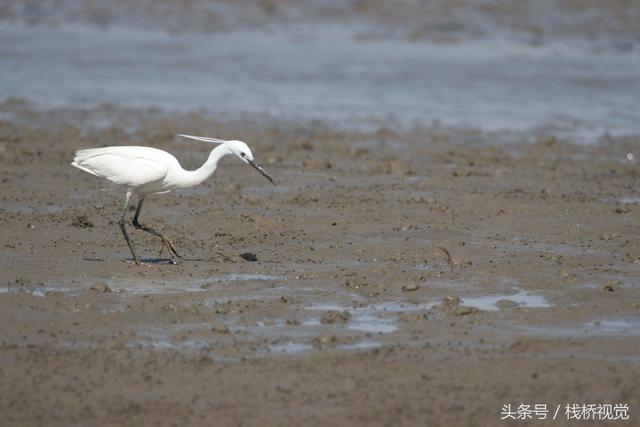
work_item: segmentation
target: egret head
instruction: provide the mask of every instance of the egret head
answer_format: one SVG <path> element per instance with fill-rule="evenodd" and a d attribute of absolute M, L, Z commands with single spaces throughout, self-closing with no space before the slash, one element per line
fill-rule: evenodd
<path fill-rule="evenodd" d="M 251 166 L 259 172 L 263 176 L 268 179 L 271 183 L 275 185 L 273 178 L 260 166 L 256 162 L 250 149 L 246 143 L 242 141 L 236 140 L 232 140 L 227 142 L 228 147 L 231 153 L 235 155 L 243 161 Z"/>
<path fill-rule="evenodd" d="M 238 157 L 247 164 L 250 160 L 254 160 L 252 153 L 250 149 L 247 144 L 242 141 L 236 140 L 229 140 L 226 144 L 230 152 Z"/>

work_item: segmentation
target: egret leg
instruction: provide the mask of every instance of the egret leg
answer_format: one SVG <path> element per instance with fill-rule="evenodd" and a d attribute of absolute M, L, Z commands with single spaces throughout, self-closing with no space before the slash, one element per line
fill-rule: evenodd
<path fill-rule="evenodd" d="M 139 223 L 138 220 L 144 198 L 140 198 L 136 210 L 133 220 L 133 224 L 136 229 L 140 229 L 144 231 L 148 232 L 162 239 L 162 246 L 160 252 L 161 255 L 166 245 L 174 256 L 178 258 L 182 258 L 177 252 L 173 246 L 172 242 L 164 235 L 150 227 Z"/>
<path fill-rule="evenodd" d="M 124 207 L 122 215 L 119 221 L 119 225 L 123 233 L 124 237 L 133 257 L 134 262 L 138 265 L 140 265 L 140 262 L 134 250 L 131 239 L 126 229 L 125 225 L 125 221 L 128 208 L 130 200 L 132 194 L 128 191 L 126 195 Z"/>

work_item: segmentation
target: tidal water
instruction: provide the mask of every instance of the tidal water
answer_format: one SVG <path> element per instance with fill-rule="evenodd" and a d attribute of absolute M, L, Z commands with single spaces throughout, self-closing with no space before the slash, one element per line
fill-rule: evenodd
<path fill-rule="evenodd" d="M 125 107 L 156 107 L 168 111 L 199 111 L 215 117 L 264 116 L 288 120 L 321 120 L 333 125 L 350 128 L 377 125 L 404 128 L 429 125 L 436 121 L 445 125 L 470 127 L 485 130 L 506 130 L 525 131 L 547 129 L 580 142 L 595 142 L 602 134 L 640 133 L 640 53 L 635 49 L 622 50 L 596 48 L 578 40 L 560 39 L 539 45 L 508 38 L 439 43 L 427 40 L 414 41 L 398 38 L 359 39 L 353 29 L 346 26 L 308 26 L 297 29 L 202 34 L 191 33 L 171 34 L 167 32 L 120 27 L 103 28 L 72 24 L 59 26 L 1 23 L 0 34 L 0 101 L 13 97 L 24 98 L 43 108 L 63 106 L 84 107 L 107 103 Z"/>

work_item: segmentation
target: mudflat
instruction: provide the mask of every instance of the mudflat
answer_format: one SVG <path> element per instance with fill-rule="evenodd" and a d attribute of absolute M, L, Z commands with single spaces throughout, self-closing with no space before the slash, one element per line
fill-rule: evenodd
<path fill-rule="evenodd" d="M 205 114 L 162 113 L 109 106 L 82 109 L 32 109 L 20 100 L 4 101 L 0 126 L 0 234 L 2 278 L 0 285 L 0 411 L 3 425 L 138 425 L 367 425 L 499 425 L 504 404 L 546 404 L 551 414 L 561 405 L 555 425 L 571 424 L 564 413 L 566 404 L 617 403 L 629 406 L 632 425 L 638 418 L 640 263 L 638 167 L 633 154 L 639 138 L 604 136 L 599 144 L 581 145 L 532 134 L 505 144 L 503 133 L 434 124 L 414 129 L 345 130 L 321 123 L 267 123 L 251 119 L 215 120 Z M 75 149 L 111 145 L 151 145 L 171 152 L 189 169 L 205 161 L 210 145 L 177 141 L 173 135 L 187 129 L 195 135 L 232 135 L 249 143 L 256 157 L 277 180 L 276 187 L 239 162 L 226 158 L 212 179 L 197 188 L 148 198 L 141 220 L 169 234 L 184 259 L 173 265 L 157 239 L 131 228 L 134 243 L 147 265 L 134 266 L 117 223 L 123 201 L 123 192 L 68 165 Z M 122 117 L 107 126 L 86 126 L 105 117 Z M 551 422 L 533 419 L 526 425 L 545 425 Z"/>

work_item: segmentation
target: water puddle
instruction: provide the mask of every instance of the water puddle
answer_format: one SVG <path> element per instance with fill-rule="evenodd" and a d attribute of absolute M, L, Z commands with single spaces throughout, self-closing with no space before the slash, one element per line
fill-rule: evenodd
<path fill-rule="evenodd" d="M 466 297 L 461 297 L 461 304 L 465 306 L 470 306 L 485 311 L 495 311 L 501 309 L 501 305 L 507 306 L 515 304 L 519 307 L 528 308 L 547 308 L 552 306 L 542 295 L 540 295 L 520 290 L 515 294 L 497 294 Z"/>
<path fill-rule="evenodd" d="M 258 322 L 256 326 L 249 327 L 243 326 L 231 320 L 227 320 L 225 324 L 228 328 L 228 332 L 223 334 L 211 334 L 211 323 L 198 323 L 171 325 L 161 327 L 148 325 L 140 328 L 136 334 L 138 338 L 127 343 L 129 348 L 144 347 L 159 350 L 218 350 L 223 353 L 236 345 L 244 346 L 245 350 L 258 356 L 277 355 L 294 355 L 320 350 L 313 342 L 315 338 L 321 336 L 320 331 L 315 323 L 308 325 L 303 324 L 293 329 L 281 320 Z M 382 346 L 381 342 L 368 339 L 354 339 L 350 336 L 346 343 L 335 343 L 323 348 L 329 350 L 365 350 Z M 256 346 L 254 342 L 257 340 L 271 343 Z M 327 327 L 330 325 L 321 325 Z"/>
<path fill-rule="evenodd" d="M 327 312 L 329 311 L 344 312 L 348 312 L 351 317 L 344 325 L 336 324 L 323 325 L 334 327 L 342 325 L 345 329 L 374 334 L 386 334 L 398 331 L 397 320 L 398 313 L 425 310 L 433 307 L 436 303 L 426 304 L 416 304 L 404 303 L 397 301 L 390 301 L 381 303 L 362 306 L 346 306 L 338 304 L 317 304 L 306 307 L 306 310 Z M 322 325 L 319 317 L 314 317 L 304 322 L 305 325 Z"/>
<path fill-rule="evenodd" d="M 271 286 L 264 286 L 251 292 L 251 294 L 241 293 L 226 293 L 223 295 L 214 296 L 201 300 L 200 304 L 204 306 L 215 306 L 221 304 L 229 303 L 235 301 L 259 300 L 266 299 L 277 300 L 281 302 L 283 297 L 290 297 L 294 298 L 317 293 L 317 289 L 305 287 Z"/>
<path fill-rule="evenodd" d="M 144 347 L 160 350 L 202 350 L 211 347 L 211 342 L 199 339 L 176 340 L 164 339 L 156 339 L 140 340 L 128 343 L 127 346 L 131 348 Z"/>
<path fill-rule="evenodd" d="M 286 280 L 286 276 L 254 273 L 228 273 L 230 274 L 213 275 L 198 279 L 190 279 L 184 282 L 180 281 L 125 279 L 113 279 L 100 281 L 107 285 L 113 294 L 159 294 L 168 293 L 201 292 L 213 289 L 211 285 L 218 283 L 247 282 L 277 282 Z M 8 286 L 0 287 L 0 294 L 10 294 L 25 293 L 40 297 L 48 296 L 54 294 L 70 294 L 91 291 L 92 283 L 85 283 L 72 286 L 67 285 L 17 286 Z M 271 289 L 284 289 L 280 287 Z"/>
<path fill-rule="evenodd" d="M 59 294 L 79 293 L 81 291 L 78 289 L 66 287 L 49 287 L 45 286 L 39 287 L 13 286 L 9 286 L 7 287 L 0 287 L 0 294 L 27 294 L 38 297 L 44 297 Z"/>
<path fill-rule="evenodd" d="M 141 346 L 164 350 L 200 350 L 210 348 L 220 341 L 220 338 L 199 336 L 197 335 L 191 336 L 191 334 L 201 334 L 211 329 L 211 323 L 186 323 L 163 326 L 154 326 L 148 325 L 141 327 L 137 330 L 137 339 L 130 341 L 127 345 L 131 347 Z M 230 330 L 230 332 L 236 332 L 236 330 Z"/>
<path fill-rule="evenodd" d="M 148 280 L 114 279 L 115 280 L 105 281 L 113 290 L 119 293 L 142 294 L 176 293 L 189 292 L 203 292 L 211 289 L 213 285 L 217 283 L 238 282 L 277 282 L 286 280 L 286 276 L 254 273 L 230 273 L 226 274 L 214 275 L 196 279 L 191 278 L 186 282 L 177 281 L 157 280 L 159 281 Z"/>
<path fill-rule="evenodd" d="M 587 254 L 598 254 L 603 252 L 588 247 L 576 246 L 560 243 L 555 243 L 535 241 L 526 241 L 514 240 L 512 244 L 508 246 L 508 250 L 513 250 L 525 252 L 536 252 L 547 253 L 555 255 L 574 256 L 583 256 Z M 582 225 L 576 224 L 576 228 Z"/>
<path fill-rule="evenodd" d="M 272 354 L 277 354 L 296 355 L 311 352 L 317 350 L 312 344 L 288 341 L 281 343 L 268 346 L 268 352 Z M 336 345 L 333 349 L 338 350 L 350 351 L 351 350 L 366 350 L 383 346 L 382 342 L 367 340 L 353 343 Z"/>
<path fill-rule="evenodd" d="M 362 341 L 354 343 L 341 345 L 336 348 L 343 350 L 366 350 L 374 348 L 378 348 L 383 346 L 383 343 L 377 341 L 373 341 L 369 340 L 370 341 Z"/>
<path fill-rule="evenodd" d="M 554 325 L 546 326 L 536 326 L 522 325 L 517 328 L 531 335 L 555 338 L 584 338 L 592 336 L 640 336 L 640 316 L 624 316 L 622 317 L 616 317 L 565 326 L 558 326 Z"/>
<path fill-rule="evenodd" d="M 397 331 L 397 315 L 401 312 L 425 309 L 428 305 L 408 304 L 397 302 L 389 302 L 354 308 L 337 304 L 318 304 L 306 308 L 308 316 L 304 317 L 304 313 L 297 314 L 300 320 L 293 323 L 283 318 L 264 317 L 258 319 L 237 313 L 226 315 L 224 321 L 225 333 L 215 333 L 210 322 L 174 324 L 164 326 L 150 325 L 141 326 L 136 333 L 137 338 L 129 343 L 129 347 L 143 346 L 161 350 L 214 350 L 223 352 L 228 350 L 229 344 L 244 346 L 245 351 L 260 356 L 284 354 L 291 355 L 320 350 L 314 341 L 318 338 L 325 336 L 337 337 L 336 342 L 330 342 L 325 345 L 319 344 L 322 349 L 333 350 L 364 350 L 382 346 L 381 342 L 370 339 L 373 334 L 388 334 Z M 321 323 L 319 312 L 325 313 L 330 310 L 351 312 L 351 317 L 344 323 Z"/>
<path fill-rule="evenodd" d="M 288 355 L 304 353 L 313 351 L 315 349 L 312 344 L 292 342 L 293 341 L 285 341 L 285 342 L 268 346 L 268 352 L 275 354 L 288 354 Z"/>
<path fill-rule="evenodd" d="M 598 322 L 594 322 L 593 326 L 595 330 L 600 331 L 606 334 L 625 335 L 640 335 L 640 316 L 635 317 L 626 317 L 605 319 Z"/>
<path fill-rule="evenodd" d="M 333 300 L 319 301 L 314 288 L 291 288 L 280 286 L 256 286 L 258 298 L 271 298 L 278 301 L 286 293 L 298 293 L 298 297 L 312 302 L 285 318 L 280 310 L 274 312 L 269 300 L 253 315 L 246 312 L 232 310 L 224 314 L 223 325 L 215 325 L 211 322 L 173 323 L 164 325 L 150 324 L 137 326 L 135 337 L 126 344 L 132 348 L 143 347 L 157 350 L 186 351 L 205 351 L 213 355 L 231 360 L 249 356 L 265 357 L 271 355 L 297 355 L 317 351 L 357 351 L 381 347 L 386 343 L 404 340 L 403 335 L 394 335 L 401 327 L 400 319 L 403 314 L 425 312 L 442 303 L 442 297 L 416 303 L 399 300 L 386 301 L 370 304 L 362 304 L 355 300 L 350 304 Z M 549 307 L 547 300 L 540 295 L 512 287 L 510 293 L 499 293 L 484 295 L 461 296 L 461 304 L 487 311 L 499 310 L 504 299 L 516 307 Z M 615 318 L 583 326 L 593 329 L 598 329 L 605 333 L 624 334 L 630 328 L 640 330 L 637 319 Z M 245 280 L 270 281 L 278 276 L 256 274 L 231 273 L 222 275 L 210 276 L 202 280 L 232 281 Z M 161 291 L 155 288 L 158 284 L 142 281 L 141 285 L 129 286 L 127 292 L 149 293 L 170 291 L 176 284 L 164 285 Z M 236 298 L 245 300 L 256 296 L 238 295 L 233 292 L 228 297 L 218 296 L 207 299 L 211 305 L 224 304 Z M 203 289 L 192 284 L 192 290 L 198 292 Z M 328 312 L 338 312 L 333 316 L 326 317 Z M 44 295 L 44 288 L 39 295 Z"/>
<path fill-rule="evenodd" d="M 0 210 L 8 213 L 19 214 L 55 214 L 63 212 L 66 208 L 64 206 L 56 204 L 45 204 L 34 206 L 30 205 L 6 204 L 0 208 Z"/>
<path fill-rule="evenodd" d="M 640 196 L 629 196 L 627 197 L 623 197 L 618 199 L 617 202 L 621 204 L 631 204 L 635 205 L 640 204 Z"/>
<path fill-rule="evenodd" d="M 344 328 L 349 330 L 358 331 L 374 334 L 386 334 L 398 330 L 396 324 L 397 318 L 382 318 L 375 316 L 377 315 L 361 312 L 353 312 L 351 319 Z M 322 324 L 319 319 L 311 319 L 304 322 L 303 325 L 310 326 L 331 326 Z M 334 324 L 333 327 L 339 326 Z"/>

